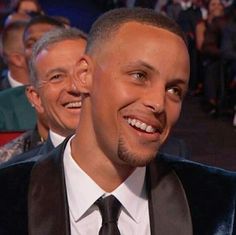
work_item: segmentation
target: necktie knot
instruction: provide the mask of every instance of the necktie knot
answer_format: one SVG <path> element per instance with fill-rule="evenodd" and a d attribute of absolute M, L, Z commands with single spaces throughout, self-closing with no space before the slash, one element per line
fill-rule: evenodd
<path fill-rule="evenodd" d="M 106 229 L 111 230 L 115 229 L 115 230 L 119 231 L 117 225 L 117 223 L 121 206 L 120 202 L 112 195 L 109 196 L 104 198 L 99 198 L 96 202 L 95 204 L 97 205 L 101 213 L 102 219 L 102 227 L 99 234 L 121 234 L 119 233 L 101 233 L 101 230 L 103 230 L 108 226 Z M 110 227 L 111 225 L 111 228 L 108 228 Z M 113 226 L 113 229 L 112 228 Z"/>

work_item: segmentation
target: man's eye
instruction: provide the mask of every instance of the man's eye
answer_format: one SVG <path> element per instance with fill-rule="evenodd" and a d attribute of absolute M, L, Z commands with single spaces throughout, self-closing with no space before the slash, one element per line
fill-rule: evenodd
<path fill-rule="evenodd" d="M 182 100 L 183 96 L 183 93 L 181 88 L 177 87 L 170 87 L 172 88 L 168 88 L 168 90 L 169 94 L 170 94 Z"/>
<path fill-rule="evenodd" d="M 142 81 L 146 80 L 146 74 L 143 72 L 136 72 L 131 75 L 136 79 L 140 81 Z"/>
<path fill-rule="evenodd" d="M 52 75 L 54 76 L 50 77 L 50 82 L 54 83 L 59 82 L 63 80 L 63 78 L 62 74 L 55 74 L 57 75 Z"/>

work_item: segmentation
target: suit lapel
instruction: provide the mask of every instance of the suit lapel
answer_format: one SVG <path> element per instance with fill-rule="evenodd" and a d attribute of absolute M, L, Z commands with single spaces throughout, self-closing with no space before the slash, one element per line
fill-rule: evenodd
<path fill-rule="evenodd" d="M 64 143 L 54 150 L 47 156 L 38 161 L 32 170 L 29 189 L 28 198 L 29 227 L 29 234 L 38 235 L 50 235 L 54 234 L 61 235 L 70 235 L 70 229 L 69 214 L 64 177 L 63 156 L 65 146 L 68 141 L 64 141 Z"/>
<path fill-rule="evenodd" d="M 151 231 L 151 235 L 174 235 L 178 234 L 185 235 L 192 235 L 192 224 L 190 212 L 188 204 L 184 190 L 180 181 L 178 177 L 173 170 L 169 168 L 166 164 L 160 161 L 153 161 L 147 168 L 147 174 L 146 178 L 148 194 Z"/>

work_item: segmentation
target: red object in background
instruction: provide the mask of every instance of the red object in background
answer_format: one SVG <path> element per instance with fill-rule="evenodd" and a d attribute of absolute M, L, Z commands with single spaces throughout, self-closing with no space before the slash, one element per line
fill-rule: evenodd
<path fill-rule="evenodd" d="M 5 144 L 15 138 L 19 136 L 23 133 L 25 132 L 23 131 L 1 131 L 0 134 L 0 146 Z"/>

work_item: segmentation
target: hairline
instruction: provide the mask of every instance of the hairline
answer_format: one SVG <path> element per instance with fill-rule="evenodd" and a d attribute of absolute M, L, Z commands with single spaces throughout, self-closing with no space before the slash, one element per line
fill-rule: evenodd
<path fill-rule="evenodd" d="M 37 58 L 42 51 L 48 49 L 61 42 L 68 41 L 73 41 L 82 40 L 87 41 L 87 35 L 82 31 L 78 29 L 72 28 L 68 29 L 64 28 L 56 28 L 51 31 L 47 32 L 44 36 L 37 41 L 33 48 L 31 58 L 29 62 L 30 76 L 30 82 L 36 89 L 38 86 L 38 78 L 36 66 L 36 62 Z M 59 32 L 59 37 L 56 37 L 58 34 L 55 33 Z"/>
<path fill-rule="evenodd" d="M 184 33 L 176 22 L 168 17 L 162 14 L 156 12 L 150 9 L 136 7 L 131 9 L 125 8 L 120 8 L 108 11 L 102 15 L 95 21 L 90 30 L 89 35 L 88 41 L 85 52 L 86 54 L 90 54 L 97 50 L 95 48 L 99 48 L 99 44 L 103 45 L 105 43 L 111 41 L 111 38 L 115 36 L 121 27 L 122 27 L 126 24 L 131 22 L 151 26 L 171 32 L 182 39 L 186 46 L 188 47 L 186 37 Z"/>
<path fill-rule="evenodd" d="M 105 36 L 99 37 L 99 39 L 97 39 L 91 44 L 88 43 L 86 47 L 85 54 L 92 55 L 98 51 L 99 50 L 103 50 L 96 44 L 100 43 L 104 46 L 106 43 L 110 43 L 112 38 L 116 37 L 119 33 L 119 30 L 127 24 L 132 23 L 137 23 L 143 25 L 151 26 L 155 28 L 165 30 L 175 35 L 181 39 L 187 48 L 187 42 L 185 38 L 176 32 L 160 25 L 154 24 L 150 22 L 139 21 L 134 19 L 130 19 L 130 20 L 125 21 L 112 27 L 112 31 L 111 29 Z"/>

